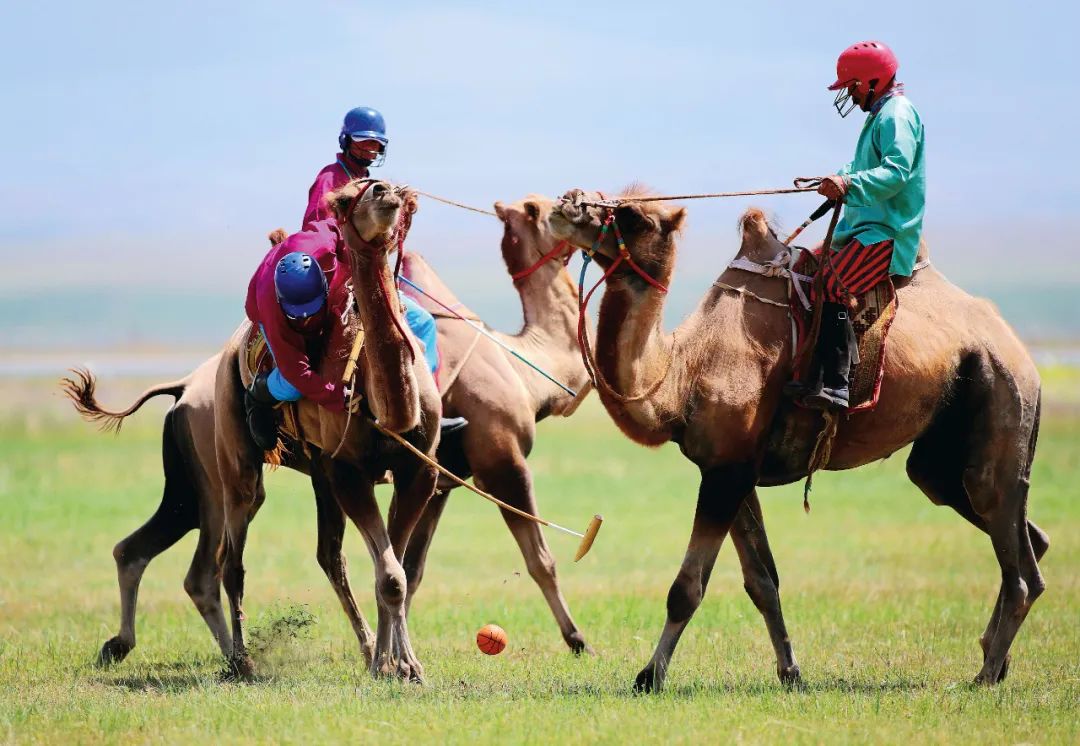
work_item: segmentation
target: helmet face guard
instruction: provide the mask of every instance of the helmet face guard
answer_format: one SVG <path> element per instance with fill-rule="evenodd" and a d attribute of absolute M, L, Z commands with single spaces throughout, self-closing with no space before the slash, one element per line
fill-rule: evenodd
<path fill-rule="evenodd" d="M 381 150 L 374 160 L 360 159 L 352 155 L 353 159 L 362 163 L 366 166 L 376 167 L 381 166 L 385 162 L 388 140 L 385 136 L 375 132 L 367 131 L 342 134 L 339 140 L 343 151 L 348 153 L 351 147 L 352 143 L 368 140 L 379 142 L 381 146 Z"/>
<path fill-rule="evenodd" d="M 857 105 L 852 96 L 851 87 L 857 81 L 848 81 L 838 90 L 834 99 L 833 105 L 840 117 L 844 118 L 854 110 Z"/>

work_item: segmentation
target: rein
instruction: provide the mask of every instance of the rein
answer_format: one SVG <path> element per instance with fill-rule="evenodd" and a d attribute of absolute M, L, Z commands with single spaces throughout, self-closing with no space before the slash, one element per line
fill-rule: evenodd
<path fill-rule="evenodd" d="M 568 240 L 560 240 L 551 251 L 545 254 L 536 262 L 526 269 L 511 275 L 511 279 L 515 282 L 522 280 L 531 275 L 547 262 L 556 258 L 568 248 L 569 244 Z M 564 266 L 568 265 L 571 256 L 568 252 L 562 261 Z"/>
<path fill-rule="evenodd" d="M 725 198 L 745 196 L 757 196 L 800 193 L 816 191 L 821 179 L 813 179 L 797 178 L 793 188 L 773 189 L 711 193 L 679 195 L 659 195 L 622 197 L 609 200 L 605 199 L 598 201 L 584 201 L 579 204 L 591 207 L 611 208 L 632 202 L 649 202 Z"/>

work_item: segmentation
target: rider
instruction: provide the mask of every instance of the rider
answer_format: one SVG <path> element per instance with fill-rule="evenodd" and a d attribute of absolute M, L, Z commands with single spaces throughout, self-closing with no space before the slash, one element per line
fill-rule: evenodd
<path fill-rule="evenodd" d="M 305 397 L 332 411 L 344 412 L 346 396 L 342 386 L 321 376 L 314 370 L 308 352 L 309 344 L 319 341 L 330 327 L 328 321 L 344 312 L 349 298 L 345 283 L 349 276 L 343 240 L 334 220 L 324 220 L 313 224 L 310 229 L 294 234 L 271 249 L 257 269 L 249 284 L 245 308 L 248 318 L 261 328 L 276 366 L 270 372 L 257 374 L 244 397 L 246 419 L 253 438 L 262 450 L 271 450 L 277 441 L 277 423 L 273 408 L 281 401 L 296 401 Z"/>
<path fill-rule="evenodd" d="M 294 234 L 270 251 L 249 284 L 247 311 L 253 322 L 261 323 L 256 296 L 262 297 L 262 314 L 274 320 L 269 331 L 264 320 L 261 325 L 277 367 L 270 373 L 256 378 L 245 396 L 246 417 L 256 443 L 268 451 L 276 442 L 276 420 L 272 408 L 280 401 L 295 401 L 305 396 L 334 411 L 343 411 L 345 395 L 341 387 L 316 375 L 306 354 L 307 342 L 323 335 L 333 317 L 323 312 L 328 299 L 332 314 L 342 315 L 348 298 L 343 286 L 348 277 L 348 258 L 335 219 L 324 197 L 353 179 L 369 177 L 368 167 L 382 165 L 388 143 L 384 119 L 378 111 L 368 107 L 357 107 L 346 113 L 339 137 L 341 152 L 334 163 L 322 168 L 311 187 L 301 233 Z M 406 323 L 423 345 L 426 360 L 433 376 L 438 369 L 437 330 L 433 316 L 409 297 L 398 292 L 404 306 Z M 283 265 L 288 254 L 307 251 L 308 262 L 296 258 L 274 273 L 274 295 L 270 295 L 268 279 L 275 262 Z M 440 426 L 444 435 L 465 427 L 467 420 L 459 418 L 441 418 Z M 315 280 L 317 274 L 323 277 L 321 285 Z"/>
<path fill-rule="evenodd" d="M 844 412 L 849 404 L 849 371 L 856 341 L 849 315 L 858 298 L 890 275 L 911 276 L 917 257 L 925 204 L 924 128 L 917 110 L 905 95 L 903 85 L 895 79 L 899 63 L 891 50 L 879 41 L 863 41 L 844 49 L 837 62 L 837 80 L 827 88 L 838 92 L 833 104 L 842 118 L 856 106 L 868 113 L 857 143 L 854 159 L 836 174 L 823 179 L 818 190 L 826 198 L 844 202 L 844 212 L 833 233 L 830 256 L 822 255 L 823 304 L 820 331 L 807 383 L 789 385 L 788 392 L 800 398 L 805 406 Z"/>
<path fill-rule="evenodd" d="M 321 169 L 309 190 L 308 203 L 302 222 L 302 230 L 314 222 L 332 217 L 331 210 L 324 200 L 327 194 L 343 186 L 353 179 L 369 178 L 369 167 L 378 167 L 384 162 L 389 141 L 383 116 L 375 109 L 368 107 L 357 107 L 346 113 L 338 139 L 341 151 L 332 163 Z"/>

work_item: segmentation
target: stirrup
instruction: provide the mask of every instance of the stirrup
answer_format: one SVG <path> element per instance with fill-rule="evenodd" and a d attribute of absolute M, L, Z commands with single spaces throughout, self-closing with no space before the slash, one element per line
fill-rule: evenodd
<path fill-rule="evenodd" d="M 444 418 L 440 418 L 440 433 L 444 436 L 462 430 L 468 425 L 468 421 L 463 417 Z"/>
<path fill-rule="evenodd" d="M 803 399 L 803 405 L 809 408 L 837 412 L 845 412 L 849 407 L 849 389 L 845 387 L 841 389 L 822 388 L 819 392 L 809 395 Z"/>

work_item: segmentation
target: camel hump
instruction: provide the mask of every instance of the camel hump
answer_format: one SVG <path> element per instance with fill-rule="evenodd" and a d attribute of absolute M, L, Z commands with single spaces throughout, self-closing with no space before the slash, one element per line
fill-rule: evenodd
<path fill-rule="evenodd" d="M 746 210 L 740 219 L 741 231 L 744 239 L 751 238 L 764 239 L 771 235 L 771 231 L 769 225 L 768 220 L 764 212 L 760 208 L 752 207 Z"/>

